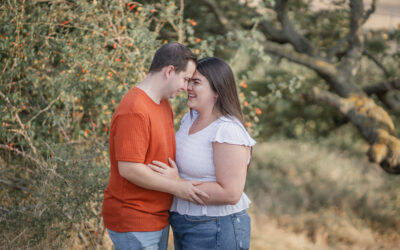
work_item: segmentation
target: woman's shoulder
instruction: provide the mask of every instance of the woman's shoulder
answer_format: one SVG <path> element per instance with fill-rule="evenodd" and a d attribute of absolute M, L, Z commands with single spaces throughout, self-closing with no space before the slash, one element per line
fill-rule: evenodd
<path fill-rule="evenodd" d="M 253 146 L 256 143 L 242 124 L 238 119 L 230 115 L 226 115 L 219 118 L 216 128 L 216 132 L 214 137 L 212 141 L 222 143 L 237 144 L 249 146 Z"/>

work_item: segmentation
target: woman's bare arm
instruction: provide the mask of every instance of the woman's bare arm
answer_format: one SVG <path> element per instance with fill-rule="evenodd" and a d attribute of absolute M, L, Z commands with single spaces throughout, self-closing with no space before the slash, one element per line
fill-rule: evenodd
<path fill-rule="evenodd" d="M 198 188 L 209 195 L 209 199 L 203 199 L 206 204 L 215 205 L 231 204 L 232 205 L 236 204 L 240 199 L 244 189 L 247 171 L 247 164 L 249 157 L 250 148 L 245 146 L 235 145 L 224 143 L 213 142 L 214 161 L 216 176 L 216 182 L 207 182 L 197 185 Z"/>

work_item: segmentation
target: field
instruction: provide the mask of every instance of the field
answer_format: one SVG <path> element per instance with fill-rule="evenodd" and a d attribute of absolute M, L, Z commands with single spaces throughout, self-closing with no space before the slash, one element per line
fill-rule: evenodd
<path fill-rule="evenodd" d="M 314 142 L 283 140 L 275 140 L 257 145 L 248 177 L 246 190 L 253 202 L 250 210 L 253 218 L 252 230 L 252 249 L 400 249 L 400 237 L 398 233 L 400 228 L 400 201 L 398 181 L 400 177 L 387 175 L 378 167 L 368 162 L 363 152 L 367 149 L 363 142 L 343 137 L 336 139 L 334 134 L 330 139 L 323 140 L 318 143 Z"/>

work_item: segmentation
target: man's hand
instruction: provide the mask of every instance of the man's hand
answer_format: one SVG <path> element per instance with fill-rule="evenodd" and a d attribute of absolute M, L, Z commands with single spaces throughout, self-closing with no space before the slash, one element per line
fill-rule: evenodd
<path fill-rule="evenodd" d="M 181 179 L 179 175 L 178 169 L 175 162 L 171 159 L 169 157 L 169 161 L 171 165 L 171 167 L 168 165 L 162 162 L 158 161 L 154 161 L 150 164 L 147 165 L 154 171 L 168 178 L 180 180 L 178 179 Z"/>
<path fill-rule="evenodd" d="M 189 181 L 180 178 L 178 170 L 176 164 L 173 160 L 169 158 L 169 162 L 171 165 L 171 167 L 165 163 L 157 161 L 153 161 L 152 164 L 147 165 L 154 171 L 165 177 L 178 181 L 179 186 L 174 194 L 176 197 L 193 202 L 198 204 L 205 205 L 204 201 L 210 197 L 205 193 L 195 186 L 201 184 L 201 182 Z"/>

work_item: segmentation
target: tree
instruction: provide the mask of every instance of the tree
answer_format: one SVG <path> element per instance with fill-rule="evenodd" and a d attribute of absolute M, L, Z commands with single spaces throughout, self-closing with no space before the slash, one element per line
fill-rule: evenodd
<path fill-rule="evenodd" d="M 320 102 L 334 107 L 355 126 L 370 146 L 368 153 L 369 159 L 378 164 L 387 172 L 393 174 L 400 174 L 400 143 L 392 117 L 399 109 L 398 92 L 400 88 L 400 77 L 394 77 L 395 72 L 386 69 L 383 63 L 374 56 L 372 39 L 362 30 L 363 25 L 376 8 L 377 1 L 372 1 L 370 8 L 366 12 L 363 0 L 350 0 L 347 7 L 345 1 L 334 1 L 335 9 L 331 11 L 310 11 L 312 1 L 291 1 L 287 0 L 265 1 L 258 5 L 259 1 L 225 1 L 203 0 L 192 8 L 201 13 L 212 11 L 214 18 L 207 23 L 214 23 L 207 28 L 202 27 L 204 32 L 219 34 L 237 33 L 242 30 L 252 30 L 258 33 L 258 41 L 262 46 L 265 53 L 284 58 L 294 63 L 304 66 L 313 71 L 324 81 L 328 88 L 322 88 L 314 87 L 311 91 L 301 94 L 307 102 Z M 360 75 L 360 67 L 362 60 L 366 57 L 373 61 L 382 71 L 381 82 L 366 82 Z M 391 36 L 398 40 L 398 35 L 395 31 Z M 391 56 L 397 56 L 394 52 Z"/>

